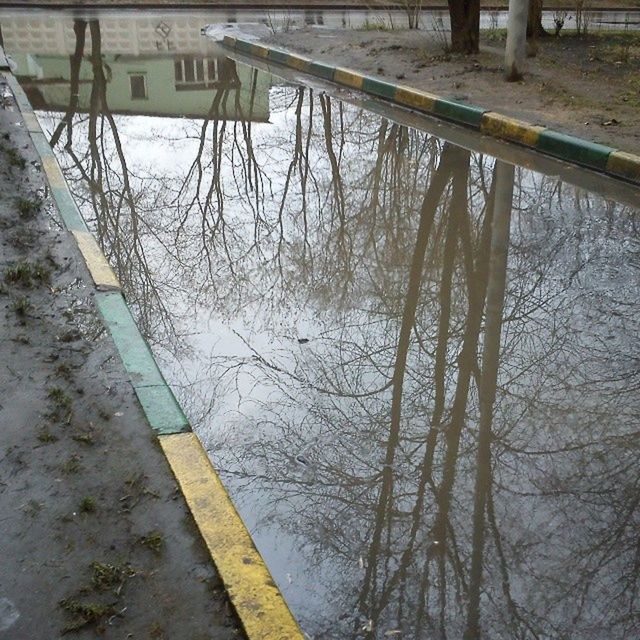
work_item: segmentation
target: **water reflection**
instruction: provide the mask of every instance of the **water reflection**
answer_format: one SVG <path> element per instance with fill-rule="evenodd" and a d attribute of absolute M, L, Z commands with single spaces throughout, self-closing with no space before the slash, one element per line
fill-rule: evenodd
<path fill-rule="evenodd" d="M 306 631 L 314 638 L 631 638 L 640 634 L 638 599 L 639 462 L 638 275 L 640 260 L 636 210 L 537 173 L 472 152 L 305 88 L 281 86 L 228 59 L 220 64 L 228 81 L 203 89 L 210 104 L 198 118 L 144 118 L 111 112 L 108 100 L 117 77 L 100 45 L 99 22 L 88 22 L 92 48 L 67 61 L 69 84 L 81 68 L 89 103 L 46 103 L 40 115 L 76 198 L 135 305 L 140 323 L 232 492 L 278 582 Z M 269 104 L 269 123 L 251 121 L 255 104 Z"/>
<path fill-rule="evenodd" d="M 44 19 L 27 21 L 27 26 L 14 25 L 3 20 L 3 35 L 17 67 L 16 74 L 35 109 L 65 111 L 67 123 L 75 113 L 106 112 L 120 114 L 201 118 L 207 116 L 211 108 L 211 89 L 224 88 L 229 92 L 224 105 L 224 119 L 249 119 L 253 121 L 267 121 L 269 117 L 268 97 L 269 75 L 261 73 L 259 90 L 251 92 L 251 71 L 244 66 L 238 71 L 210 40 L 201 36 L 193 24 L 178 24 L 170 26 L 160 18 L 144 20 L 146 29 L 133 22 L 122 20 L 107 20 L 107 30 L 96 20 L 54 21 L 54 35 L 46 38 L 48 25 Z M 27 34 L 33 38 L 40 35 L 41 39 L 33 50 L 25 49 L 20 40 Z M 186 41 L 191 45 L 184 49 L 176 49 L 176 43 Z"/>

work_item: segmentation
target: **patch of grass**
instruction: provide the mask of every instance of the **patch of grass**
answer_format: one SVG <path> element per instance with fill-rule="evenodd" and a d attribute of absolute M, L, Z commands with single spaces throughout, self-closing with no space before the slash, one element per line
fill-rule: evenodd
<path fill-rule="evenodd" d="M 9 241 L 11 245 L 20 250 L 25 251 L 31 249 L 35 246 L 38 234 L 34 229 L 28 228 L 22 228 L 18 231 L 14 231 L 9 237 Z"/>
<path fill-rule="evenodd" d="M 97 506 L 96 502 L 94 498 L 90 496 L 85 496 L 81 501 L 79 505 L 79 511 L 82 513 L 95 513 L 97 510 Z"/>
<path fill-rule="evenodd" d="M 55 420 L 61 420 L 69 424 L 72 414 L 72 397 L 59 387 L 52 387 L 48 393 L 48 397 L 53 405 L 52 410 L 49 412 L 48 417 Z"/>
<path fill-rule="evenodd" d="M 153 551 L 156 555 L 160 555 L 164 547 L 164 538 L 161 532 L 157 530 L 153 530 L 147 534 L 138 538 L 137 543 Z"/>
<path fill-rule="evenodd" d="M 6 270 L 4 277 L 5 282 L 29 288 L 36 284 L 48 283 L 50 279 L 50 270 L 44 265 L 40 263 L 36 263 L 20 262 Z"/>
<path fill-rule="evenodd" d="M 73 454 L 62 464 L 60 465 L 60 469 L 63 473 L 68 474 L 74 474 L 78 473 L 81 469 L 80 456 Z"/>
<path fill-rule="evenodd" d="M 482 32 L 481 33 L 481 37 L 483 34 L 487 41 L 494 42 L 502 42 L 506 41 L 507 33 L 507 28 L 497 28 Z"/>
<path fill-rule="evenodd" d="M 31 308 L 31 304 L 28 298 L 24 297 L 20 297 L 13 301 L 12 307 L 13 311 L 22 318 L 26 317 L 28 313 Z"/>
<path fill-rule="evenodd" d="M 72 439 L 77 442 L 88 445 L 92 445 L 95 444 L 95 440 L 91 432 L 83 432 L 72 435 Z"/>
<path fill-rule="evenodd" d="M 45 444 L 52 443 L 58 441 L 58 437 L 53 434 L 49 431 L 48 427 L 44 426 L 40 431 L 37 437 L 39 441 Z"/>
<path fill-rule="evenodd" d="M 72 616 L 71 621 L 63 628 L 62 633 L 66 633 L 79 630 L 88 625 L 99 623 L 104 617 L 109 616 L 118 615 L 118 611 L 111 605 L 106 605 L 98 603 L 82 603 L 71 598 L 60 601 L 59 606 L 66 612 Z"/>
<path fill-rule="evenodd" d="M 19 197 L 17 201 L 17 208 L 19 213 L 22 218 L 34 218 L 41 210 L 43 202 L 39 197 L 32 198 L 32 199 Z"/>
<path fill-rule="evenodd" d="M 22 169 L 26 168 L 26 160 L 16 148 L 3 143 L 0 144 L 0 148 L 6 155 L 9 161 L 9 165 Z"/>
<path fill-rule="evenodd" d="M 119 593 L 126 579 L 135 576 L 136 572 L 129 564 L 115 565 L 97 562 L 91 563 L 92 573 L 92 584 L 95 589 L 101 591 L 114 589 Z"/>
<path fill-rule="evenodd" d="M 588 34 L 588 39 L 595 41 L 601 41 L 607 43 L 627 43 L 633 45 L 640 45 L 640 32 L 632 30 L 618 29 L 608 29 L 601 31 L 593 31 Z M 575 31 L 573 31 L 573 35 L 577 35 Z"/>
<path fill-rule="evenodd" d="M 33 279 L 37 281 L 42 283 L 49 282 L 51 273 L 49 268 L 42 264 L 36 263 L 32 268 L 32 275 Z"/>
<path fill-rule="evenodd" d="M 48 398 L 52 400 L 56 405 L 66 406 L 70 406 L 71 402 L 71 397 L 62 389 L 58 387 L 54 387 L 49 390 L 48 394 Z"/>
<path fill-rule="evenodd" d="M 357 31 L 392 31 L 393 28 L 381 21 L 371 21 L 366 19 L 362 26 L 358 27 L 353 30 Z"/>
<path fill-rule="evenodd" d="M 5 282 L 16 284 L 21 284 L 25 286 L 31 286 L 31 265 L 27 263 L 18 263 L 5 271 Z"/>
<path fill-rule="evenodd" d="M 66 380 L 70 380 L 72 377 L 71 369 L 69 365 L 65 363 L 61 363 L 56 367 L 55 371 L 55 375 Z"/>

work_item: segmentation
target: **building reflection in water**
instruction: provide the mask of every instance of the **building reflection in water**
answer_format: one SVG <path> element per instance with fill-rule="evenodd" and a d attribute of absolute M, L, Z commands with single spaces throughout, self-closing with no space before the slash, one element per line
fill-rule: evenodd
<path fill-rule="evenodd" d="M 110 112 L 116 114 L 197 117 L 206 117 L 211 105 L 210 93 L 212 89 L 224 87 L 237 93 L 230 102 L 225 116 L 230 119 L 239 117 L 239 112 L 231 107 L 238 101 L 243 105 L 243 118 L 251 114 L 253 121 L 267 121 L 269 117 L 268 100 L 269 74 L 261 74 L 259 91 L 254 93 L 255 102 L 249 107 L 250 69 L 240 67 L 241 77 L 237 78 L 233 66 L 212 40 L 201 36 L 201 21 L 192 17 L 105 18 L 101 20 L 67 19 L 34 16 L 3 18 L 1 24 L 3 40 L 17 67 L 16 73 L 34 108 L 86 113 L 91 110 L 95 92 L 95 75 L 104 75 L 105 102 Z M 103 70 L 97 73 L 96 60 Z"/>
<path fill-rule="evenodd" d="M 88 22 L 82 56 L 58 57 L 54 73 L 22 74 L 24 85 L 42 96 L 40 120 L 53 143 L 75 197 L 114 266 L 146 334 L 238 504 L 285 595 L 311 638 L 632 638 L 640 633 L 637 589 L 639 496 L 638 210 L 543 175 L 466 150 L 308 89 L 279 85 L 268 76 L 224 58 L 171 52 L 166 96 L 146 114 L 165 109 L 188 118 L 131 118 L 132 104 L 153 87 L 130 78 L 146 58 L 115 58 L 99 47 L 100 23 Z M 189 82 L 198 84 L 198 109 L 180 102 Z M 45 79 L 62 78 L 55 93 Z"/>

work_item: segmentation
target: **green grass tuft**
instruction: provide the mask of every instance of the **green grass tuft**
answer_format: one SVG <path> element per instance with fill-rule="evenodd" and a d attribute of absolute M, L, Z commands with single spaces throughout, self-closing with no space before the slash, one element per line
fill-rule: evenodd
<path fill-rule="evenodd" d="M 62 609 L 72 616 L 71 621 L 63 628 L 62 633 L 66 633 L 79 630 L 88 625 L 98 623 L 106 616 L 118 615 L 117 610 L 111 605 L 105 605 L 98 603 L 83 603 L 69 598 L 62 600 L 59 604 Z"/>
<path fill-rule="evenodd" d="M 163 536 L 161 532 L 157 530 L 153 530 L 146 535 L 139 537 L 137 541 L 140 545 L 144 546 L 152 551 L 157 555 L 160 555 L 163 549 L 164 545 L 164 540 Z"/>
<path fill-rule="evenodd" d="M 97 507 L 96 502 L 93 497 L 89 496 L 85 496 L 81 501 L 79 507 L 79 511 L 82 513 L 94 513 L 97 511 Z"/>
<path fill-rule="evenodd" d="M 34 263 L 20 262 L 9 268 L 5 271 L 4 280 L 8 283 L 29 288 L 37 284 L 48 283 L 50 279 L 51 272 L 46 266 L 38 262 Z"/>
<path fill-rule="evenodd" d="M 40 212 L 43 204 L 42 200 L 38 197 L 31 199 L 19 197 L 17 201 L 17 208 L 21 217 L 26 218 L 33 218 Z"/>

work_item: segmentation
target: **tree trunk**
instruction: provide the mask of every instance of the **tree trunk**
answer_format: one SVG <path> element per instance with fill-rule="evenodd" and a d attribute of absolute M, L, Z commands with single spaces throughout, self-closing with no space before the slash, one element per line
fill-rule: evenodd
<path fill-rule="evenodd" d="M 548 35 L 548 34 L 542 25 L 542 20 L 543 0 L 529 0 L 529 4 L 527 28 L 527 37 L 535 39 L 535 38 Z"/>
<path fill-rule="evenodd" d="M 479 34 L 480 4 L 480 0 L 448 0 L 449 11 L 451 26 L 451 51 L 459 53 L 479 53 Z"/>
<path fill-rule="evenodd" d="M 523 75 L 526 49 L 526 33 L 528 13 L 527 5 L 531 6 L 531 2 L 535 2 L 537 0 L 509 0 L 509 8 L 507 30 L 507 37 L 505 51 L 505 76 L 508 81 L 516 81 L 521 79 Z"/>

